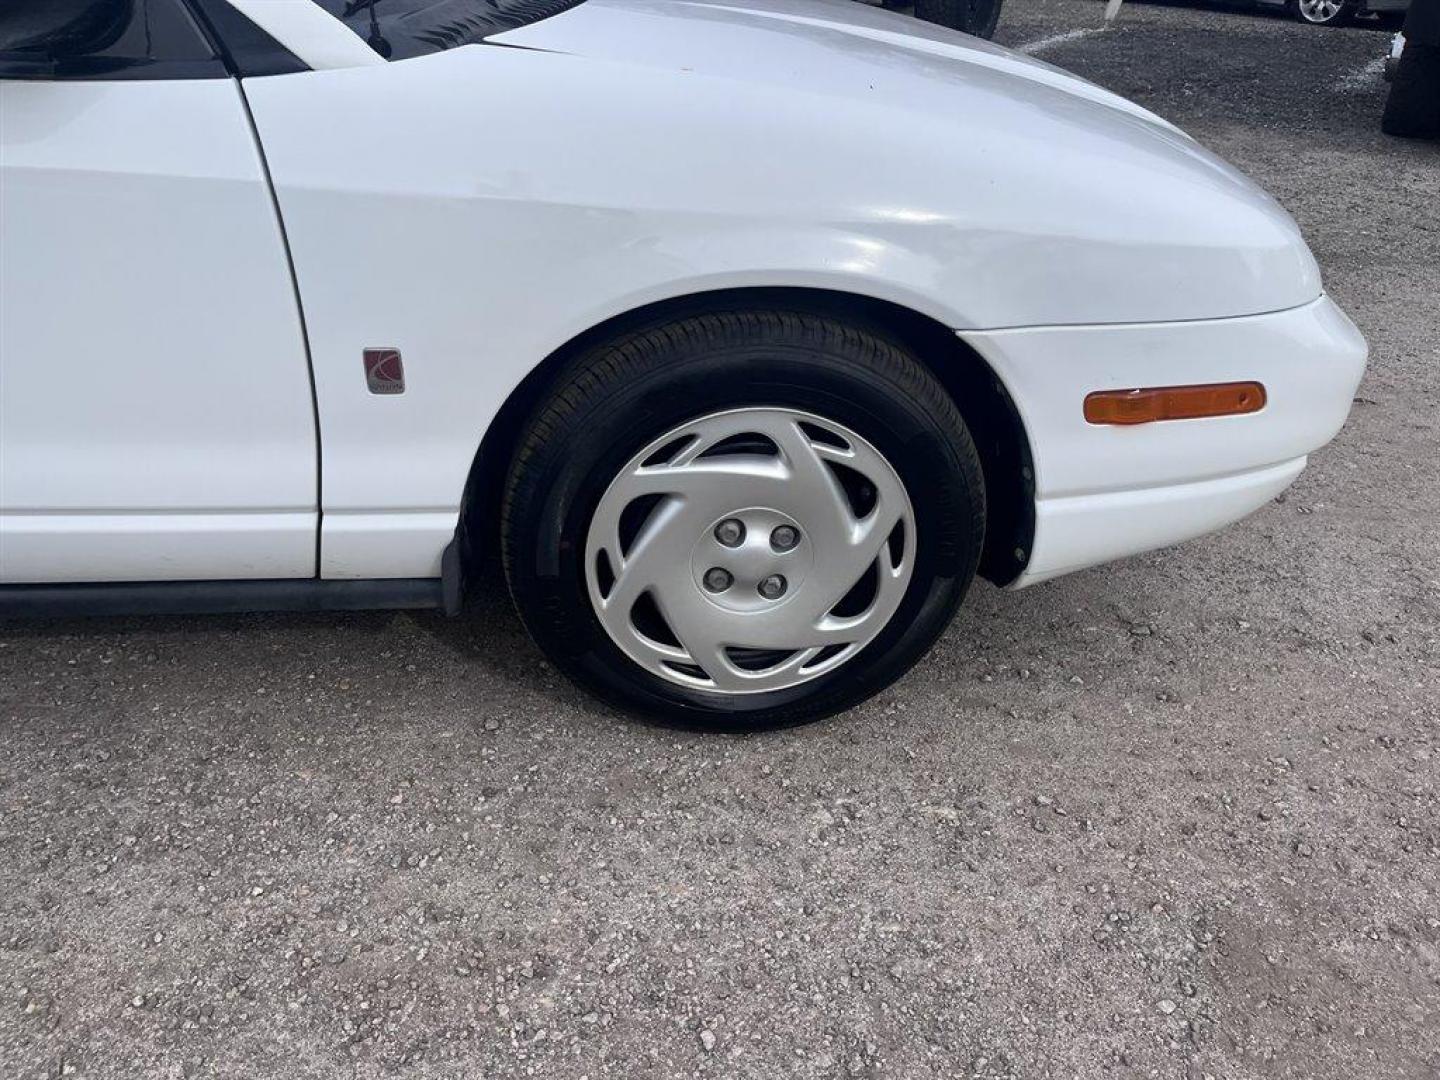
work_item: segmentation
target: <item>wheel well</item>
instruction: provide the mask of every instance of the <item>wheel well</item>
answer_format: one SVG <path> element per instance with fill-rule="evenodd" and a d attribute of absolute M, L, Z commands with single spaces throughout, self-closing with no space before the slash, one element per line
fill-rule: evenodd
<path fill-rule="evenodd" d="M 582 333 L 547 357 L 515 388 L 495 416 L 483 438 L 468 479 L 461 509 L 459 539 L 465 565 L 473 574 L 484 552 L 499 550 L 498 533 L 504 482 L 523 427 L 568 363 L 589 348 L 618 336 L 703 313 L 761 308 L 804 311 L 862 325 L 897 342 L 923 363 L 948 391 L 969 428 L 981 460 L 987 497 L 986 538 L 980 564 L 981 575 L 1002 586 L 1017 578 L 1028 560 L 1034 528 L 1033 465 L 1026 431 L 1011 398 L 987 363 L 951 330 L 934 319 L 897 304 L 852 294 L 801 288 L 750 288 L 703 293 L 656 303 L 617 316 Z"/>

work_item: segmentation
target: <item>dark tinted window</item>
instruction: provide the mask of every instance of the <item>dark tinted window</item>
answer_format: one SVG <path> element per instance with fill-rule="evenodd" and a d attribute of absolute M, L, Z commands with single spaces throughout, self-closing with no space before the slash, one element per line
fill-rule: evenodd
<path fill-rule="evenodd" d="M 223 77 L 227 72 L 181 0 L 109 0 L 101 5 L 84 0 L 28 0 L 22 3 L 0 3 L 0 35 L 6 46 L 3 71 L 5 76 L 68 79 Z"/>
<path fill-rule="evenodd" d="M 578 5 L 583 0 L 314 0 L 323 8 L 340 19 L 380 54 L 390 59 L 404 59 L 481 41 L 488 36 L 544 19 Z"/>

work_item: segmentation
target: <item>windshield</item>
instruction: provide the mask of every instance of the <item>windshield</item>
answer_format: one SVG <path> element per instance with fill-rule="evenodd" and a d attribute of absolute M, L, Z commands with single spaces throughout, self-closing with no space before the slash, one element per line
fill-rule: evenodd
<path fill-rule="evenodd" d="M 343 22 L 381 55 L 393 60 L 405 59 L 481 41 L 488 36 L 545 19 L 577 5 L 584 0 L 314 0 L 317 4 Z"/>

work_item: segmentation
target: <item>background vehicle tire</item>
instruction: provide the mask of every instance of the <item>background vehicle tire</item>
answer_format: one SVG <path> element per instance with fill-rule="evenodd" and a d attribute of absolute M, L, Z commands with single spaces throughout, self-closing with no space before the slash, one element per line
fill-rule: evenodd
<path fill-rule="evenodd" d="M 914 13 L 917 18 L 949 27 L 985 39 L 992 38 L 996 30 L 1003 0 L 915 0 Z"/>
<path fill-rule="evenodd" d="M 501 523 L 504 568 L 520 617 L 545 654 L 570 677 L 605 700 L 656 720 L 705 729 L 752 730 L 810 722 L 848 708 L 884 688 L 914 664 L 942 632 L 972 581 L 983 541 L 985 508 L 982 474 L 973 442 L 952 400 L 928 372 L 881 332 L 797 311 L 733 312 L 702 315 L 639 330 L 576 357 L 526 425 L 507 481 Z M 777 599 L 764 593 L 772 566 L 789 575 Z M 723 566 L 730 579 L 716 592 L 709 571 Z"/>
<path fill-rule="evenodd" d="M 1396 68 L 1382 118 L 1382 131 L 1393 136 L 1421 139 L 1440 139 L 1440 47 L 1409 42 Z"/>
<path fill-rule="evenodd" d="M 1308 24 L 1320 26 L 1344 26 L 1353 21 L 1356 10 L 1355 0 L 1289 0 L 1288 8 L 1297 20 Z"/>

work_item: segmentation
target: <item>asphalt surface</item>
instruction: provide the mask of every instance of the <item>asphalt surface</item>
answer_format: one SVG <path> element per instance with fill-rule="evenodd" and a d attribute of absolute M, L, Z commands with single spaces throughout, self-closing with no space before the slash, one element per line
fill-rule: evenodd
<path fill-rule="evenodd" d="M 1440 1073 L 1440 482 L 1440 150 L 1379 135 L 1385 35 L 1373 28 L 1319 31 L 1271 15 L 1127 4 L 1118 28 L 1040 45 L 1039 55 L 1155 108 L 1274 191 L 1302 224 L 1335 294 L 1371 340 L 1372 364 L 1347 427 L 1282 500 L 1217 536 L 1012 595 L 981 585 L 930 658 L 871 704 L 822 725 L 759 738 L 703 737 L 640 726 L 591 703 L 540 660 L 491 579 L 468 620 L 405 614 L 79 621 L 0 626 L 0 1075 L 7 1077 L 887 1077 L 1433 1077 Z M 1099 27 L 1102 5 L 1086 0 L 1012 0 L 998 36 L 1012 46 Z"/>

